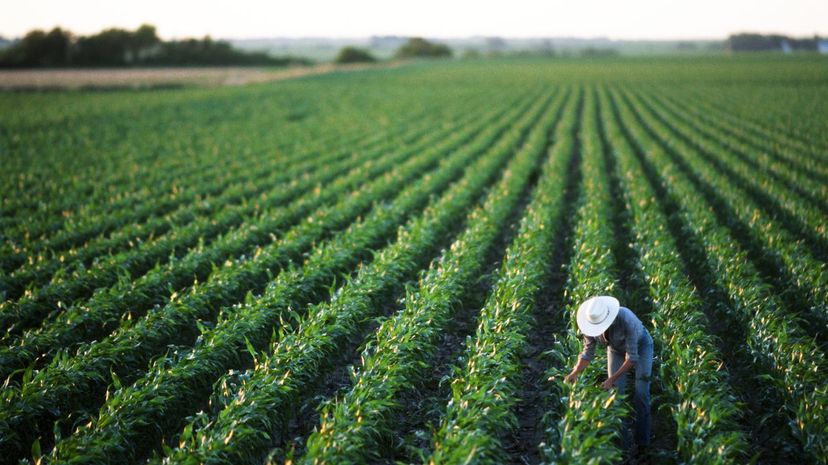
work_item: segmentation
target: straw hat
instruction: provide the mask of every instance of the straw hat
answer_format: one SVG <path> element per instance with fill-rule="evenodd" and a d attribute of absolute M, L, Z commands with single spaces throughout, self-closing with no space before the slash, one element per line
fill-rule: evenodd
<path fill-rule="evenodd" d="M 620 304 L 616 298 L 609 296 L 597 296 L 588 299 L 579 306 L 577 313 L 577 323 L 580 330 L 586 336 L 594 337 L 603 333 L 612 323 L 618 315 Z"/>

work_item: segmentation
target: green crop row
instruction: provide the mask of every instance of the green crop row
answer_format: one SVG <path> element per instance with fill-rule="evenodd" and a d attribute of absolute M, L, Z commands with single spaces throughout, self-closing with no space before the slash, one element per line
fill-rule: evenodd
<path fill-rule="evenodd" d="M 401 188 L 401 182 L 419 176 L 422 171 L 438 163 L 446 152 L 461 145 L 488 121 L 484 117 L 479 127 L 460 132 L 348 195 L 337 203 L 314 212 L 280 239 L 255 253 L 254 260 L 226 264 L 206 283 L 193 287 L 191 292 L 177 296 L 168 304 L 107 338 L 80 348 L 76 357 L 58 356 L 46 369 L 36 372 L 18 391 L 4 392 L 4 404 L 9 406 L 0 413 L 0 429 L 9 432 L 0 436 L 25 451 L 35 432 L 45 430 L 43 425 L 97 402 L 98 396 L 90 396 L 89 392 L 98 392 L 109 383 L 113 371 L 127 384 L 141 375 L 148 361 L 172 344 L 192 343 L 198 333 L 199 321 L 214 322 L 219 308 L 235 304 L 246 291 L 263 288 L 273 272 L 283 267 L 328 233 L 346 226 L 375 202 L 380 201 Z M 325 268 L 318 273 L 316 287 L 306 288 L 299 286 L 290 289 L 297 298 L 310 298 L 318 294 L 318 286 L 329 284 L 332 270 Z M 350 263 L 361 256 L 358 248 L 341 257 L 340 262 Z M 360 236 L 375 237 L 385 230 L 370 229 Z M 416 208 L 419 197 L 415 196 L 404 205 L 410 209 Z M 28 425 L 29 430 L 20 430 L 14 425 Z M 491 128 L 483 130 L 492 138 Z M 164 357 L 155 366 L 163 367 Z M 378 214 L 386 210 L 378 205 Z M 237 308 L 230 308 L 228 313 L 235 313 Z"/>
<path fill-rule="evenodd" d="M 90 119 L 74 115 L 67 117 L 59 131 L 48 131 L 38 125 L 21 127 L 20 137 L 39 149 L 38 158 L 46 163 L 25 171 L 30 176 L 19 183 L 19 189 L 31 192 L 35 196 L 8 199 L 6 212 L 27 217 L 49 217 L 60 222 L 62 211 L 116 211 L 157 196 L 167 194 L 174 178 L 169 174 L 177 174 L 184 180 L 191 174 L 211 172 L 212 168 L 245 166 L 244 160 L 252 155 L 261 159 L 262 152 L 291 154 L 301 147 L 295 142 L 305 140 L 304 145 L 322 135 L 343 136 L 354 130 L 370 131 L 377 121 L 355 121 L 347 117 L 347 99 L 320 101 L 321 117 L 310 120 L 308 124 L 273 124 L 284 114 L 291 115 L 292 109 L 273 106 L 254 115 L 240 115 L 238 111 L 228 111 L 226 103 L 207 95 L 185 108 L 176 108 L 166 101 L 160 112 L 154 114 L 137 111 L 134 104 L 130 115 L 106 107 L 107 116 Z M 53 157 L 55 147 L 67 150 L 78 160 L 93 158 L 97 163 L 72 166 L 72 157 Z M 257 137 L 239 147 L 237 131 L 243 127 Z M 65 168 L 70 176 L 54 177 L 50 168 Z M 180 138 L 182 130 L 198 137 L 194 139 Z M 217 157 L 218 153 L 234 154 L 240 157 Z M 83 175 L 71 176 L 78 166 Z M 11 148 L 11 162 L 19 155 Z M 33 171 L 40 171 L 40 179 L 35 180 Z M 44 188 L 55 190 L 38 196 Z M 86 202 L 79 206 L 77 197 L 82 197 Z M 144 187 L 133 191 L 134 183 Z M 118 156 L 111 156 L 114 149 Z"/>
<path fill-rule="evenodd" d="M 227 179 L 229 174 L 236 175 L 252 166 L 260 165 L 262 154 L 251 150 L 235 151 L 238 155 L 234 157 L 225 157 L 203 166 L 187 163 L 186 157 L 169 157 L 184 167 L 165 166 L 155 170 L 132 173 L 124 179 L 118 179 L 113 185 L 97 177 L 88 177 L 77 183 L 81 191 L 73 190 L 47 201 L 60 201 L 61 205 L 46 209 L 43 215 L 25 214 L 26 210 L 19 208 L 15 211 L 17 217 L 24 216 L 25 220 L 19 220 L 12 224 L 22 230 L 16 235 L 8 227 L 3 230 L 10 239 L 21 243 L 22 251 L 29 255 L 44 249 L 59 250 L 73 245 L 77 245 L 99 233 L 104 233 L 128 220 L 130 212 L 134 214 L 134 222 L 153 214 L 161 214 L 169 211 L 192 197 L 210 193 L 191 189 L 194 184 L 204 184 L 214 180 Z M 303 150 L 288 150 L 292 143 L 283 140 L 278 146 L 268 147 L 268 152 L 278 155 L 266 161 L 270 164 L 298 159 L 294 156 Z M 105 206 L 94 200 L 97 193 L 103 193 L 106 200 L 114 200 Z M 135 182 L 145 187 L 137 191 L 127 190 L 128 196 L 122 194 L 123 190 L 133 187 Z M 335 133 L 329 136 L 331 142 L 347 133 Z M 313 143 L 301 148 L 329 146 Z M 46 240 L 46 235 L 51 232 L 59 233 Z M 84 198 L 84 203 L 79 204 L 78 197 Z M 141 178 L 140 173 L 152 175 Z M 71 215 L 62 215 L 67 209 Z M 92 179 L 96 180 L 94 184 L 88 181 Z"/>
<path fill-rule="evenodd" d="M 754 242 L 761 244 L 761 251 L 757 252 L 774 266 L 769 272 L 782 280 L 782 292 L 791 295 L 791 300 L 796 299 L 796 306 L 806 307 L 798 310 L 814 318 L 823 329 L 828 322 L 828 271 L 824 262 L 820 261 L 811 250 L 796 235 L 780 224 L 785 222 L 767 210 L 762 199 L 755 199 L 745 193 L 733 183 L 733 177 L 728 177 L 716 166 L 704 163 L 697 155 L 698 151 L 678 140 L 676 144 L 695 173 L 707 185 L 711 192 L 710 196 L 716 198 L 719 205 L 726 206 L 727 216 L 732 223 L 741 222 L 746 232 Z M 658 122 L 652 127 L 664 137 L 668 137 L 667 127 Z M 723 150 L 717 150 L 720 160 L 727 160 L 727 153 Z M 672 119 L 664 122 L 672 127 L 682 127 Z M 740 226 L 730 226 L 737 231 Z M 649 110 L 654 111 L 653 107 L 646 106 Z M 648 101 L 643 99 L 642 107 Z M 815 216 L 820 213 L 814 211 Z"/>
<path fill-rule="evenodd" d="M 158 263 L 163 263 L 174 256 L 183 256 L 190 247 L 194 247 L 202 240 L 210 240 L 229 228 L 236 227 L 252 214 L 260 213 L 261 209 L 293 200 L 296 196 L 313 188 L 314 183 L 306 178 L 303 183 L 295 184 L 296 178 L 303 170 L 287 170 L 274 173 L 274 179 L 267 179 L 257 182 L 262 198 L 257 201 L 238 205 L 226 205 L 211 214 L 207 211 L 193 219 L 189 208 L 182 208 L 182 214 L 192 220 L 189 224 L 172 230 L 167 234 L 129 250 L 98 258 L 91 268 L 60 275 L 49 284 L 17 302 L 6 302 L 0 306 L 0 326 L 14 333 L 35 325 L 51 312 L 59 311 L 78 299 L 88 297 L 94 290 L 114 284 L 125 274 L 131 277 L 139 277 Z M 222 202 L 216 199 L 208 210 L 222 206 Z M 295 182 L 287 186 L 271 185 L 277 182 Z M 60 260 L 55 260 L 55 266 L 60 266 Z"/>
<path fill-rule="evenodd" d="M 808 197 L 812 202 L 825 204 L 828 200 L 828 169 L 821 164 L 811 163 L 782 147 L 775 148 L 764 142 L 773 137 L 767 133 L 760 138 L 746 134 L 743 128 L 734 125 L 725 118 L 696 105 L 682 105 L 671 96 L 659 95 L 661 104 L 671 110 L 672 113 L 701 133 L 716 138 L 728 148 L 742 154 L 741 158 L 753 160 L 771 176 L 784 182 L 788 188 L 795 191 L 800 195 Z"/>
<path fill-rule="evenodd" d="M 540 124 L 533 129 L 524 145 L 512 161 L 498 185 L 490 191 L 484 203 L 468 215 L 466 229 L 440 258 L 434 261 L 416 289 L 408 289 L 404 300 L 405 307 L 383 323 L 362 352 L 359 365 L 352 379 L 352 390 L 322 411 L 322 420 L 317 430 L 307 440 L 306 453 L 300 463 L 364 463 L 379 458 L 381 444 L 391 442 L 394 430 L 392 420 L 401 410 L 400 394 L 407 390 L 415 389 L 429 369 L 440 339 L 450 322 L 452 314 L 485 267 L 488 253 L 522 196 L 532 174 L 539 166 L 538 160 L 546 155 L 547 141 L 551 134 L 550 127 L 563 111 L 571 110 L 571 105 L 563 106 L 560 97 L 547 111 Z"/>
<path fill-rule="evenodd" d="M 254 211 L 256 220 L 243 223 L 239 228 L 226 232 L 206 249 L 201 245 L 180 259 L 173 256 L 164 268 L 155 268 L 136 281 L 119 281 L 114 287 L 93 296 L 90 301 L 79 303 L 46 321 L 43 326 L 31 331 L 32 335 L 24 338 L 25 342 L 16 343 L 21 349 L 12 349 L 21 360 L 28 360 L 46 346 L 65 347 L 66 343 L 83 340 L 83 327 L 90 325 L 93 332 L 103 318 L 96 309 L 100 308 L 109 314 L 108 319 L 116 318 L 129 311 L 132 316 L 139 315 L 147 307 L 164 302 L 171 293 L 196 280 L 203 280 L 209 272 L 212 263 L 221 264 L 229 258 L 264 244 L 287 225 L 303 217 L 319 206 L 336 199 L 347 188 L 357 185 L 361 180 L 379 174 L 418 150 L 428 146 L 451 131 L 449 126 L 410 146 L 404 145 L 388 154 L 384 146 L 376 147 L 363 154 L 356 153 L 345 160 L 325 166 L 312 175 L 287 172 L 296 175 L 290 183 L 275 190 L 270 203 L 281 205 L 280 200 L 305 192 L 289 205 L 262 210 L 259 204 Z M 333 184 L 322 190 L 319 184 L 335 180 Z M 71 333 L 70 340 L 61 338 Z M 359 176 L 359 170 L 366 170 L 363 175 Z M 380 162 L 369 162 L 380 157 Z"/>
<path fill-rule="evenodd" d="M 423 215 L 413 219 L 398 233 L 398 241 L 376 253 L 373 262 L 360 268 L 357 274 L 333 296 L 331 302 L 310 308 L 306 316 L 293 325 L 293 330 L 282 334 L 274 341 L 272 354 L 256 360 L 256 368 L 243 376 L 244 382 L 235 390 L 234 395 L 222 394 L 224 409 L 211 422 L 204 416 L 197 418 L 181 438 L 181 448 L 171 453 L 171 462 L 208 461 L 218 463 L 256 463 L 265 453 L 272 437 L 290 419 L 285 413 L 295 409 L 294 400 L 302 395 L 327 366 L 326 362 L 358 335 L 363 321 L 376 316 L 384 297 L 399 291 L 404 283 L 410 280 L 445 240 L 445 236 L 457 227 L 457 221 L 477 200 L 518 146 L 544 107 L 537 104 L 466 170 L 466 176 L 426 209 Z M 511 161 L 505 172 L 513 171 L 515 162 Z M 231 446 L 225 445 L 226 437 L 232 437 Z M 543 120 L 536 128 L 542 128 Z"/>
<path fill-rule="evenodd" d="M 127 210 L 121 215 L 125 217 L 124 223 L 134 223 L 101 240 L 83 243 L 79 248 L 59 253 L 55 250 L 50 251 L 54 256 L 50 259 L 39 260 L 32 266 L 17 270 L 5 279 L 0 280 L 0 292 L 5 292 L 8 298 L 16 298 L 22 294 L 24 288 L 44 285 L 58 270 L 62 275 L 71 274 L 69 266 L 75 262 L 81 263 L 80 268 L 92 266 L 105 259 L 108 254 L 115 254 L 126 248 L 131 248 L 147 239 L 157 240 L 166 232 L 180 228 L 200 218 L 210 218 L 228 205 L 247 204 L 247 208 L 263 208 L 269 204 L 279 205 L 290 199 L 294 192 L 304 192 L 315 185 L 313 181 L 320 183 L 327 182 L 336 175 L 329 172 L 324 176 L 315 176 L 311 174 L 315 168 L 342 161 L 347 164 L 360 161 L 349 159 L 346 151 L 338 151 L 330 155 L 306 159 L 309 153 L 302 151 L 293 165 L 284 160 L 274 161 L 270 167 L 253 165 L 239 174 L 240 178 L 228 180 L 228 184 L 239 183 L 227 190 L 215 190 L 217 196 L 209 197 L 212 190 L 211 181 L 206 181 L 207 185 L 190 187 L 195 191 L 207 194 L 208 198 L 190 203 L 192 199 L 176 198 L 175 202 L 182 204 L 176 211 L 168 215 L 152 217 L 147 223 L 140 224 L 141 216 L 138 212 Z M 300 190 L 295 184 L 300 178 L 305 182 Z M 256 181 L 241 183 L 237 181 L 250 179 L 255 174 Z M 267 202 L 252 201 L 258 197 Z M 420 134 L 409 135 L 408 141 Z M 425 133 L 425 128 L 419 128 L 419 133 Z M 91 224 L 99 224 L 92 218 Z M 383 144 L 375 149 L 382 150 Z M 138 216 L 130 217 L 131 213 Z"/>
<path fill-rule="evenodd" d="M 415 178 L 425 170 L 439 162 L 441 169 L 404 188 L 393 203 L 377 203 L 368 216 L 332 238 L 329 246 L 317 246 L 301 268 L 283 270 L 258 298 L 249 298 L 246 304 L 225 308 L 214 328 L 206 328 L 195 347 L 176 356 L 163 358 L 155 362 L 148 373 L 132 385 L 121 389 L 111 396 L 95 421 L 71 437 L 60 442 L 56 449 L 57 457 L 72 457 L 77 447 L 86 450 L 85 459 L 102 458 L 119 450 L 127 456 L 143 450 L 135 440 L 157 432 L 166 419 L 167 429 L 176 428 L 184 415 L 193 413 L 201 397 L 209 394 L 209 385 L 229 368 L 243 366 L 248 356 L 244 349 L 248 343 L 258 350 L 264 347 L 272 330 L 295 309 L 325 297 L 331 281 L 369 255 L 371 248 L 383 243 L 405 217 L 423 207 L 430 196 L 446 187 L 459 173 L 466 164 L 488 146 L 510 123 L 505 121 L 491 125 L 483 118 L 481 124 L 485 129 L 469 143 L 446 158 L 446 153 L 469 139 L 477 131 L 469 130 L 456 134 L 385 176 L 374 181 L 372 186 L 311 217 L 288 233 L 273 250 L 279 256 L 298 245 L 308 248 L 330 224 L 345 223 L 378 199 L 385 199 L 405 186 L 407 178 Z M 170 331 L 194 330 L 197 320 L 188 306 L 172 306 L 166 316 L 180 324 L 163 329 Z M 149 418 L 160 427 L 146 430 Z M 134 352 L 124 348 L 122 357 L 129 359 Z M 226 292 L 227 282 L 222 284 L 215 292 Z M 174 339 L 174 334 L 167 333 L 164 342 Z M 155 327 L 148 337 L 156 336 L 159 328 Z M 173 415 L 179 408 L 182 415 Z"/>
<path fill-rule="evenodd" d="M 825 213 L 816 208 L 778 183 L 765 177 L 754 169 L 734 159 L 733 153 L 713 139 L 698 137 L 682 123 L 664 116 L 661 109 L 651 109 L 656 120 L 672 128 L 672 138 L 691 147 L 720 173 L 727 176 L 730 183 L 751 196 L 767 210 L 778 216 L 782 227 L 788 229 L 802 240 L 817 253 L 825 257 L 828 250 L 828 227 L 825 223 Z"/>
<path fill-rule="evenodd" d="M 523 350 L 537 297 L 550 273 L 548 262 L 552 254 L 555 235 L 566 233 L 558 230 L 564 203 L 564 193 L 574 148 L 574 135 L 578 112 L 569 110 L 553 136 L 553 144 L 549 151 L 550 163 L 546 164 L 519 227 L 516 237 L 508 248 L 493 288 L 479 314 L 475 336 L 468 341 L 464 356 L 464 363 L 451 382 L 452 395 L 446 407 L 445 414 L 431 440 L 431 455 L 426 461 L 431 464 L 458 463 L 501 463 L 504 457 L 499 436 L 517 425 L 512 408 L 517 400 L 517 382 L 521 369 L 520 356 Z"/>
<path fill-rule="evenodd" d="M 762 122 L 755 118 L 746 118 L 735 111 L 728 104 L 722 105 L 722 100 L 743 104 L 745 99 L 741 96 L 730 97 L 725 93 L 719 93 L 715 95 L 708 91 L 697 88 L 689 97 L 698 105 L 702 105 L 707 110 L 716 113 L 747 131 L 755 140 L 770 141 L 776 148 L 790 148 L 794 163 L 803 161 L 825 173 L 824 163 L 826 160 L 825 149 L 828 148 L 828 140 L 823 139 L 822 143 L 812 137 L 805 137 L 791 132 L 792 126 L 785 128 L 766 122 Z M 749 100 L 756 114 L 763 116 L 774 111 L 774 106 L 779 103 L 772 98 L 764 99 L 751 96 Z M 781 118 L 790 119 L 790 116 Z"/>
<path fill-rule="evenodd" d="M 214 265 L 242 255 L 252 256 L 256 248 L 265 245 L 287 228 L 322 206 L 336 200 L 365 180 L 380 175 L 418 151 L 449 135 L 454 128 L 450 127 L 434 133 L 420 142 L 409 147 L 404 146 L 392 153 L 385 153 L 383 147 L 323 167 L 312 176 L 306 176 L 291 183 L 291 187 L 311 190 L 284 207 L 267 209 L 259 213 L 256 219 L 222 235 L 208 247 L 199 247 L 190 251 L 180 259 L 173 258 L 165 267 L 156 267 L 140 278 L 133 281 L 121 281 L 107 291 L 99 291 L 88 301 L 71 307 L 15 340 L 12 347 L 0 349 L 0 379 L 8 376 L 13 370 L 25 367 L 37 357 L 40 363 L 47 362 L 56 349 L 66 350 L 81 342 L 104 336 L 113 330 L 123 316 L 128 315 L 130 319 L 141 317 L 151 306 L 164 304 L 173 292 L 181 294 L 186 292 L 183 288 L 208 278 Z M 325 182 L 330 184 L 317 190 L 311 189 Z M 276 193 L 291 193 L 288 189 Z"/>
<path fill-rule="evenodd" d="M 705 260 L 714 274 L 711 279 L 729 296 L 730 302 L 721 306 L 722 310 L 732 313 L 734 321 L 745 321 L 748 338 L 746 343 L 756 363 L 770 367 L 767 376 L 757 376 L 756 384 L 761 389 L 777 390 L 786 398 L 785 406 L 793 433 L 801 442 L 802 448 L 819 462 L 828 456 L 828 443 L 825 436 L 828 402 L 828 388 L 821 375 L 826 368 L 824 356 L 813 340 L 804 335 L 796 318 L 786 311 L 778 295 L 760 278 L 759 273 L 745 251 L 731 235 L 727 228 L 718 223 L 714 214 L 707 206 L 703 196 L 688 180 L 672 155 L 685 152 L 675 139 L 654 139 L 645 128 L 657 125 L 652 116 L 639 105 L 635 112 L 625 103 L 616 98 L 620 119 L 662 176 L 664 186 L 682 208 L 680 214 L 685 224 L 703 245 L 706 252 Z"/>
<path fill-rule="evenodd" d="M 717 349 L 716 340 L 707 332 L 711 322 L 704 313 L 701 299 L 687 275 L 674 239 L 671 235 L 667 219 L 659 206 L 658 194 L 648 183 L 630 145 L 611 112 L 606 94 L 602 89 L 601 95 L 601 122 L 618 163 L 617 173 L 623 187 L 632 230 L 635 236 L 634 247 L 639 258 L 637 265 L 649 284 L 649 294 L 656 311 L 651 315 L 653 322 L 653 337 L 662 361 L 660 377 L 667 388 L 670 411 L 676 424 L 677 452 L 683 463 L 728 464 L 744 463 L 747 449 L 747 439 L 739 424 L 740 406 L 732 389 L 728 384 L 727 373 L 721 370 L 722 356 Z"/>
<path fill-rule="evenodd" d="M 271 176 L 273 172 L 289 167 L 302 166 L 307 170 L 325 162 L 319 156 L 332 159 L 343 158 L 356 146 L 377 146 L 388 143 L 391 135 L 402 134 L 403 126 L 396 126 L 367 139 L 361 130 L 345 138 L 337 132 L 305 144 L 285 154 L 286 149 L 295 143 L 284 142 L 282 147 L 275 147 L 268 151 L 274 155 L 261 160 L 262 154 L 244 152 L 236 157 L 225 157 L 215 164 L 195 169 L 191 175 L 185 176 L 174 170 L 170 172 L 162 170 L 170 179 L 153 179 L 145 199 L 126 204 L 122 203 L 105 209 L 93 204 L 82 204 L 91 211 L 73 211 L 69 219 L 61 225 L 62 229 L 52 237 L 39 237 L 36 228 L 31 225 L 31 218 L 19 225 L 30 242 L 15 255 L 6 254 L 6 259 L 15 261 L 41 259 L 47 253 L 52 254 L 70 247 L 81 245 L 97 235 L 105 237 L 124 226 L 142 222 L 150 218 L 171 215 L 174 210 L 186 204 L 217 195 L 235 183 L 248 180 L 255 174 L 256 181 Z M 9 263 L 5 262 L 4 269 L 8 269 Z"/>
<path fill-rule="evenodd" d="M 577 147 L 581 157 L 581 196 L 572 245 L 573 249 L 566 288 L 566 308 L 554 309 L 559 313 L 564 335 L 551 345 L 551 350 L 558 363 L 548 371 L 548 377 L 553 383 L 551 409 L 543 420 L 545 438 L 540 450 L 545 463 L 616 463 L 621 456 L 618 440 L 623 417 L 627 409 L 619 400 L 615 392 L 603 392 L 599 386 L 606 377 L 606 356 L 597 352 L 589 371 L 580 375 L 574 385 L 566 384 L 563 379 L 576 361 L 582 345 L 575 319 L 577 309 L 581 302 L 595 295 L 619 295 L 618 271 L 613 254 L 615 241 L 611 219 L 610 189 L 603 154 L 604 148 L 598 129 L 594 90 L 590 89 L 584 100 Z"/>

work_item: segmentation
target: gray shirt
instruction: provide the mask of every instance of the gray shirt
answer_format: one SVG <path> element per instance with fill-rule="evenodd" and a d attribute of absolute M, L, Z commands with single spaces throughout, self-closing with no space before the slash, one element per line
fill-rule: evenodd
<path fill-rule="evenodd" d="M 617 317 L 606 331 L 597 337 L 583 336 L 584 343 L 584 347 L 579 357 L 584 360 L 591 361 L 594 356 L 597 342 L 607 346 L 617 352 L 626 353 L 626 359 L 636 363 L 639 357 L 638 352 L 638 344 L 639 340 L 646 330 L 642 323 L 634 313 L 627 308 L 622 306 L 619 310 Z"/>

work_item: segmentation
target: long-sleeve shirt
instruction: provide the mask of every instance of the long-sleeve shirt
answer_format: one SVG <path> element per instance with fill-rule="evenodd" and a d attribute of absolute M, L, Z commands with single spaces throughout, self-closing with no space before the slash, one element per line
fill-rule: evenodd
<path fill-rule="evenodd" d="M 597 343 L 608 346 L 617 352 L 626 353 L 626 359 L 634 362 L 638 362 L 638 342 L 642 335 L 646 330 L 642 323 L 634 313 L 627 308 L 622 306 L 619 310 L 618 314 L 613 322 L 605 332 L 597 337 L 583 336 L 584 346 L 583 350 L 579 356 L 582 360 L 590 361 L 593 359 Z"/>

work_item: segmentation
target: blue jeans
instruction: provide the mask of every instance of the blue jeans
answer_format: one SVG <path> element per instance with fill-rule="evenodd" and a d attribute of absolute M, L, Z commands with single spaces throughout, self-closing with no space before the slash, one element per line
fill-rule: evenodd
<path fill-rule="evenodd" d="M 648 331 L 644 331 L 638 342 L 639 359 L 632 369 L 616 381 L 615 385 L 621 397 L 626 393 L 627 378 L 630 372 L 634 372 L 635 378 L 635 388 L 632 398 L 635 415 L 634 430 L 634 437 L 636 445 L 645 446 L 649 445 L 651 425 L 650 410 L 650 381 L 652 372 L 653 354 L 653 341 Z M 608 347 L 608 376 L 619 370 L 625 359 L 626 353 L 616 351 Z M 630 436 L 630 423 L 628 420 L 622 432 L 624 448 L 629 449 L 632 444 Z"/>

